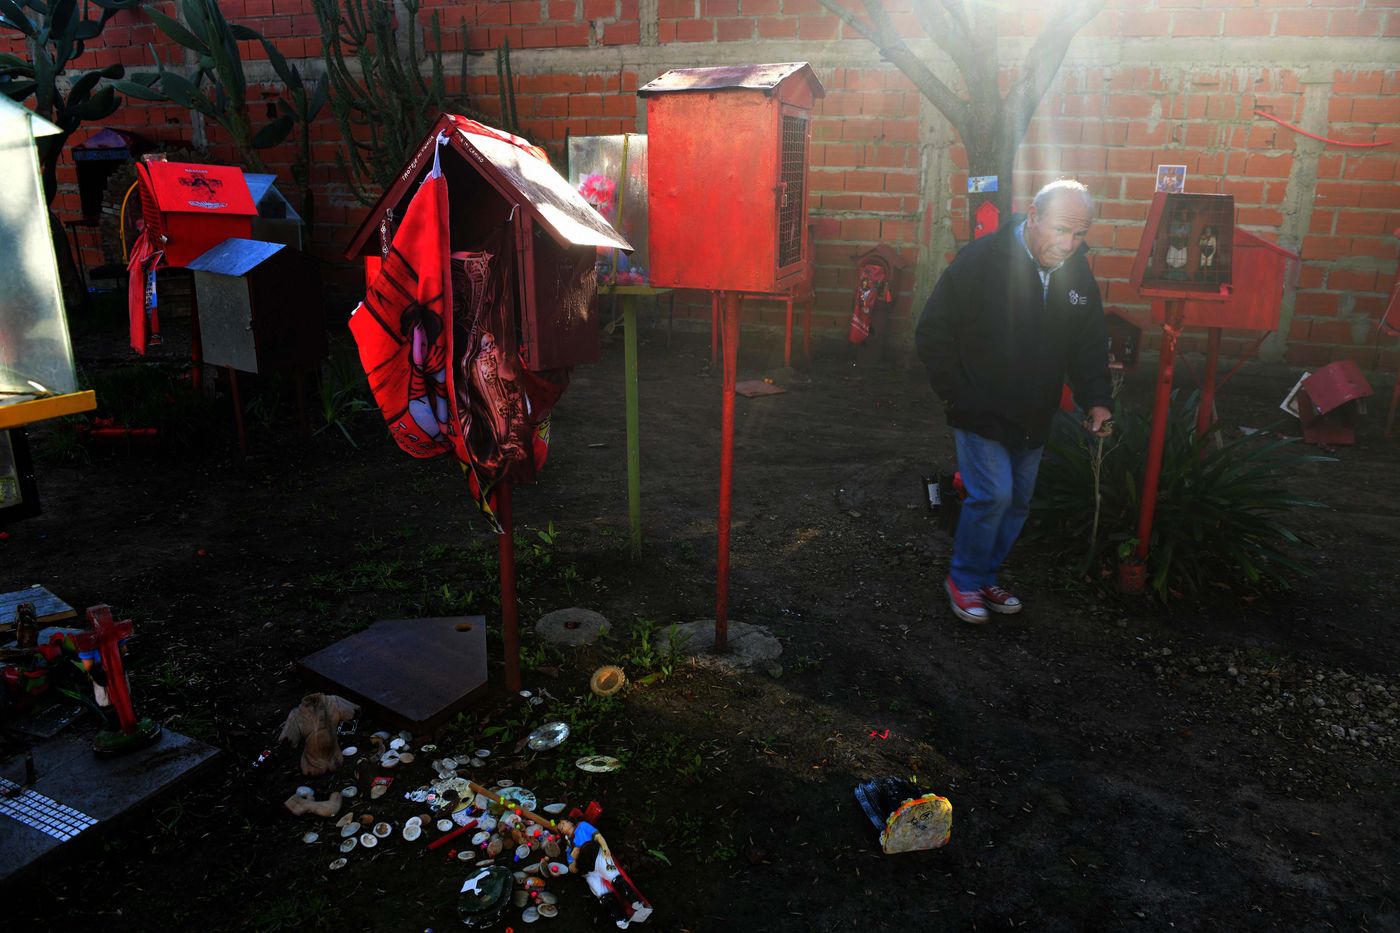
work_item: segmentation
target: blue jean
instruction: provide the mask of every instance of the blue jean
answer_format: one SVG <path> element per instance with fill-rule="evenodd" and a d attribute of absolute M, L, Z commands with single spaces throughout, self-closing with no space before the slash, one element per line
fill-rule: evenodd
<path fill-rule="evenodd" d="M 971 592 L 996 583 L 997 573 L 1022 529 L 1028 514 L 1043 449 L 1013 450 L 1002 444 L 968 431 L 954 430 L 958 465 L 967 495 L 961 506 L 955 537 L 950 574 L 958 589 Z"/>

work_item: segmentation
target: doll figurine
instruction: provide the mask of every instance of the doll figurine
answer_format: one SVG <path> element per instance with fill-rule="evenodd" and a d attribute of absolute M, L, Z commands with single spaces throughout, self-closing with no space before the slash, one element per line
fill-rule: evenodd
<path fill-rule="evenodd" d="M 314 693 L 305 696 L 300 705 L 290 712 L 279 736 L 279 741 L 293 745 L 304 744 L 300 765 L 302 773 L 306 775 L 319 775 L 339 769 L 343 761 L 343 755 L 339 745 L 338 730 L 339 723 L 353 720 L 358 713 L 358 707 L 341 697 L 331 694 Z"/>
<path fill-rule="evenodd" d="M 1214 263 L 1217 246 L 1217 242 L 1213 226 L 1204 226 L 1198 241 L 1199 257 L 1197 275 L 1197 279 L 1206 279 L 1214 273 Z"/>
<path fill-rule="evenodd" d="M 619 929 L 627 929 L 631 923 L 644 923 L 649 917 L 654 909 L 618 865 L 605 839 L 591 823 L 565 819 L 558 822 L 559 831 L 566 837 L 566 856 L 570 872 L 578 873 L 582 864 L 585 879 L 592 893 L 603 905 Z"/>

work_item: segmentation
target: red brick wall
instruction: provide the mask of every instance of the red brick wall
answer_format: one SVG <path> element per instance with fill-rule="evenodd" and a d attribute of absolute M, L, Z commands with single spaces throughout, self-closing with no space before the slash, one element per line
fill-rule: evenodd
<path fill-rule="evenodd" d="M 1233 193 L 1241 226 L 1299 250 L 1304 259 L 1296 290 L 1286 301 L 1287 358 L 1304 366 L 1350 356 L 1368 368 L 1397 368 L 1396 341 L 1377 337 L 1376 325 L 1395 273 L 1400 215 L 1400 142 L 1368 150 L 1321 144 L 1254 114 L 1256 108 L 1330 138 L 1355 143 L 1400 140 L 1400 75 L 1393 50 L 1400 33 L 1400 1 L 1382 0 L 1112 0 L 1076 40 L 1022 143 L 1014 183 L 1018 208 L 1042 182 L 1068 174 L 1087 182 L 1101 202 L 1101 216 L 1090 238 L 1107 301 L 1145 317 L 1145 307 L 1126 281 L 1159 164 L 1187 164 L 1188 190 Z M 811 190 L 816 235 L 818 335 L 840 338 L 848 321 L 852 253 L 882 240 L 920 268 L 901 288 L 899 319 L 906 324 L 954 245 L 967 237 L 965 156 L 944 122 L 902 75 L 814 0 L 656 0 L 644 10 L 638 0 L 426 0 L 423 14 L 440 14 L 448 56 L 470 49 L 468 91 L 479 110 L 499 111 L 493 49 L 510 42 L 519 115 L 529 136 L 558 153 L 566 136 L 642 130 L 636 87 L 669 67 L 765 60 L 810 60 L 827 91 L 814 121 Z M 226 0 L 221 6 L 229 20 L 261 30 L 291 58 L 318 56 L 321 42 L 309 0 Z M 316 252 L 333 258 L 363 212 L 336 178 L 337 131 L 327 115 L 316 131 L 314 184 L 320 195 Z M 116 61 L 146 69 L 149 41 L 170 61 L 181 53 L 134 14 L 122 14 L 80 62 L 84 68 Z M 108 123 L 168 139 L 189 137 L 182 114 L 135 102 Z M 1040 31 L 1050 0 L 1008 4 L 998 23 L 1009 46 Z M 908 0 L 886 0 L 895 19 L 919 36 Z M 293 152 L 286 146 L 265 155 L 284 176 Z M 60 207 L 76 212 L 76 188 L 63 192 Z M 1226 351 L 1252 341 L 1252 335 L 1232 334 Z M 245 60 L 262 59 L 262 49 L 243 43 Z M 1007 51 L 1005 81 L 1014 75 L 1015 52 Z M 929 166 L 952 168 L 931 182 Z M 762 320 L 777 320 L 772 309 L 757 309 Z"/>

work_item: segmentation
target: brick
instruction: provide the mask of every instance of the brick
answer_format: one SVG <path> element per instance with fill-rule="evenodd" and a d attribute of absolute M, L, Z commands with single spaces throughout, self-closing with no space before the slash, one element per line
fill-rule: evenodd
<path fill-rule="evenodd" d="M 1157 99 L 1143 94 L 1116 94 L 1109 98 L 1107 108 L 1107 116 L 1124 119 L 1145 119 L 1152 115 L 1154 110 L 1158 103 Z"/>
<path fill-rule="evenodd" d="M 1155 125 L 1134 121 L 1128 124 L 1126 144 L 1131 147 L 1145 147 L 1160 148 L 1172 141 L 1172 131 L 1171 124 L 1167 121 L 1158 121 Z"/>
<path fill-rule="evenodd" d="M 1338 212 L 1335 232 L 1340 235 L 1369 236 L 1383 236 L 1396 226 L 1397 217 L 1373 210 L 1368 202 L 1363 210 Z"/>
<path fill-rule="evenodd" d="M 637 22 L 619 23 L 607 23 L 603 28 L 602 39 L 602 44 L 606 46 L 635 45 L 640 44 L 640 26 Z"/>
<path fill-rule="evenodd" d="M 1299 291 L 1296 296 L 1295 303 L 1295 315 L 1303 317 L 1334 317 L 1339 310 L 1341 297 L 1338 293 L 1310 291 Z"/>
<path fill-rule="evenodd" d="M 1285 178 L 1289 176 L 1292 170 L 1293 162 L 1293 156 L 1289 154 L 1276 156 L 1262 155 L 1249 155 L 1244 162 L 1244 175 L 1250 177 L 1276 177 Z"/>
<path fill-rule="evenodd" d="M 1326 11 L 1310 10 L 1281 10 L 1276 15 L 1274 34 L 1280 36 L 1326 37 L 1328 33 L 1328 23 L 1330 14 Z"/>
<path fill-rule="evenodd" d="M 683 42 L 709 42 L 714 40 L 714 23 L 698 20 L 683 20 L 676 23 L 676 41 Z"/>
<path fill-rule="evenodd" d="M 1122 13 L 1120 30 L 1122 37 L 1146 37 L 1159 38 L 1169 36 L 1171 28 L 1171 14 L 1163 12 L 1150 12 L 1126 10 Z"/>
<path fill-rule="evenodd" d="M 755 35 L 756 23 L 754 19 L 748 18 L 730 18 L 717 20 L 717 37 L 719 41 L 745 41 L 753 39 Z"/>
<path fill-rule="evenodd" d="M 789 39 L 796 38 L 798 33 L 798 20 L 794 18 L 779 18 L 761 17 L 757 22 L 759 37 L 765 39 Z"/>
<path fill-rule="evenodd" d="M 800 37 L 804 40 L 829 40 L 838 38 L 841 31 L 841 22 L 833 16 L 803 16 L 798 19 L 798 30 Z"/>
<path fill-rule="evenodd" d="M 541 9 L 537 0 L 528 0 L 528 2 L 509 2 L 510 24 L 515 25 L 536 24 L 542 21 Z"/>
<path fill-rule="evenodd" d="M 1352 238 L 1337 236 L 1309 236 L 1304 241 L 1301 254 L 1306 260 L 1314 261 L 1321 260 L 1332 260 L 1352 254 L 1354 244 Z"/>
<path fill-rule="evenodd" d="M 682 19 L 693 18 L 698 15 L 698 5 L 697 0 L 658 0 L 658 15 L 660 19 Z"/>
<path fill-rule="evenodd" d="M 1347 155 L 1345 159 L 1344 177 L 1353 180 L 1378 180 L 1387 181 L 1394 178 L 1397 161 L 1393 156 Z"/>
<path fill-rule="evenodd" d="M 1250 10 L 1236 10 L 1225 13 L 1223 29 L 1224 35 L 1234 38 L 1250 36 L 1270 36 L 1273 30 L 1274 14 L 1268 11 Z"/>
<path fill-rule="evenodd" d="M 1388 124 L 1400 123 L 1400 101 L 1393 97 L 1360 97 L 1352 99 L 1350 122 Z"/>
<path fill-rule="evenodd" d="M 1215 37 L 1221 34 L 1223 17 L 1222 13 L 1197 10 L 1192 12 L 1177 12 L 1172 15 L 1171 36 L 1176 37 Z M 1159 8 L 1163 0 L 1159 0 Z"/>
<path fill-rule="evenodd" d="M 586 47 L 590 45 L 591 33 L 590 27 L 586 24 L 563 24 L 555 27 L 555 47 L 565 48 L 574 47 Z"/>
<path fill-rule="evenodd" d="M 1358 206 L 1361 202 L 1362 193 L 1365 193 L 1369 202 L 1374 193 L 1367 190 L 1367 186 L 1344 182 L 1319 181 L 1316 186 L 1315 204 L 1321 206 Z"/>
<path fill-rule="evenodd" d="M 1383 13 L 1370 11 L 1362 12 L 1337 10 L 1331 13 L 1328 24 L 1328 36 L 1335 37 L 1349 36 L 1354 37 L 1371 37 L 1384 35 L 1383 29 L 1384 23 Z M 1390 14 L 1393 20 L 1395 14 Z"/>
<path fill-rule="evenodd" d="M 1339 291 L 1350 291 L 1371 292 L 1380 291 L 1382 287 L 1378 273 L 1372 270 L 1343 269 L 1334 268 L 1327 275 L 1328 288 Z"/>

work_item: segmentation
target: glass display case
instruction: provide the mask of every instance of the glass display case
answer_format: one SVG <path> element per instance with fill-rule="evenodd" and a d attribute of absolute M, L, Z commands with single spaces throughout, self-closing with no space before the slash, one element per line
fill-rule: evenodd
<path fill-rule="evenodd" d="M 0 187 L 0 280 L 6 283 L 0 303 L 0 429 L 95 407 L 90 393 L 77 393 L 77 382 L 47 208 L 40 176 L 34 137 L 58 133 L 59 129 L 27 109 L 0 95 L 0 178 L 6 179 Z"/>
<path fill-rule="evenodd" d="M 568 153 L 568 179 L 575 188 L 635 249 L 630 256 L 615 249 L 600 249 L 598 259 L 598 285 L 649 285 L 647 161 L 647 136 L 639 134 L 618 135 L 570 137 Z"/>

